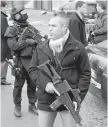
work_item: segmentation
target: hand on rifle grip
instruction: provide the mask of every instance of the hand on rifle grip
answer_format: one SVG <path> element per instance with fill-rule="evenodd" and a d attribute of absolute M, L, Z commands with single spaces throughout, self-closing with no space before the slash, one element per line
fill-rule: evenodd
<path fill-rule="evenodd" d="M 57 91 L 52 82 L 48 82 L 45 89 L 47 93 L 54 93 L 55 92 L 59 97 L 60 95 L 61 94 Z"/>
<path fill-rule="evenodd" d="M 73 103 L 75 107 L 75 111 L 77 111 L 77 102 L 73 101 Z"/>

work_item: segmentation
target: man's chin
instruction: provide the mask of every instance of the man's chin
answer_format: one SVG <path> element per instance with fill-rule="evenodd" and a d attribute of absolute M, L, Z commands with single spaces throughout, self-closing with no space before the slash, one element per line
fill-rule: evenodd
<path fill-rule="evenodd" d="M 53 36 L 48 36 L 48 38 L 54 40 Z"/>

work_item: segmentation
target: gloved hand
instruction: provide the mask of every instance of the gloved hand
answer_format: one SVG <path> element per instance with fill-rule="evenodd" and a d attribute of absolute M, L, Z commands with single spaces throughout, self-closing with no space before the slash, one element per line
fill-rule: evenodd
<path fill-rule="evenodd" d="M 26 39 L 26 43 L 31 46 L 36 44 L 35 40 L 31 39 Z"/>

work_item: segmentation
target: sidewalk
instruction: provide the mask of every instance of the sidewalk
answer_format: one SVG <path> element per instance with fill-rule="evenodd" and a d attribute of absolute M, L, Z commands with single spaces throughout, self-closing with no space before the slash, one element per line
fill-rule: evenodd
<path fill-rule="evenodd" d="M 13 95 L 14 79 L 14 78 L 11 74 L 11 70 L 12 69 L 8 68 L 7 81 L 11 82 L 12 85 L 7 86 L 3 86 L 2 84 L 1 89 L 1 127 L 39 127 L 38 122 L 38 116 L 34 114 L 33 114 L 30 112 L 28 112 L 28 105 L 27 90 L 27 86 L 26 81 L 22 90 L 22 101 L 21 103 L 22 107 L 21 105 L 22 109 L 21 107 L 22 113 L 22 117 L 20 118 L 15 117 L 14 114 L 14 110 Z M 55 122 L 54 127 L 62 127 L 61 120 L 59 114 L 58 114 L 56 119 Z"/>

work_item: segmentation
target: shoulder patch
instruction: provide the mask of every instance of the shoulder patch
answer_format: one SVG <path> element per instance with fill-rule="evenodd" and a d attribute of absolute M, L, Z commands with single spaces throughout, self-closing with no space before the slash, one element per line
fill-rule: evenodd
<path fill-rule="evenodd" d="M 18 30 L 13 26 L 9 26 L 6 30 L 5 34 L 3 35 L 6 37 L 13 37 L 17 35 L 18 35 Z"/>

